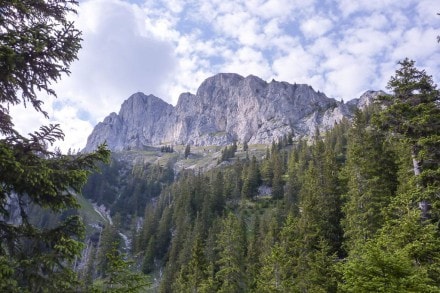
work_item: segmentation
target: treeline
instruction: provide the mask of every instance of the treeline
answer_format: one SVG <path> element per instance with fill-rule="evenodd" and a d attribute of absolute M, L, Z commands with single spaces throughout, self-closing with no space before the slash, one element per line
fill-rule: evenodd
<path fill-rule="evenodd" d="M 439 93 L 429 76 L 414 67 L 414 62 L 405 59 L 388 85 L 393 95 L 380 97 L 377 103 L 357 113 L 352 122 L 343 121 L 325 134 L 316 133 L 312 141 L 300 141 L 292 145 L 274 144 L 263 159 L 254 157 L 236 161 L 232 166 L 204 173 L 188 171 L 181 174 L 179 180 L 164 189 L 158 199 L 146 206 L 142 228 L 135 231 L 132 250 L 143 272 L 160 277 L 160 292 L 438 292 L 440 284 L 439 192 L 440 132 Z"/>
<path fill-rule="evenodd" d="M 152 199 L 158 197 L 164 187 L 172 183 L 174 179 L 174 171 L 171 165 L 162 166 L 158 164 L 137 164 L 129 168 L 120 159 L 113 157 L 110 164 L 106 165 L 102 164 L 99 172 L 92 174 L 83 188 L 83 193 L 84 197 L 94 202 L 105 205 L 111 211 L 112 215 L 119 214 L 127 223 L 127 219 L 133 219 L 143 216 L 146 203 Z"/>

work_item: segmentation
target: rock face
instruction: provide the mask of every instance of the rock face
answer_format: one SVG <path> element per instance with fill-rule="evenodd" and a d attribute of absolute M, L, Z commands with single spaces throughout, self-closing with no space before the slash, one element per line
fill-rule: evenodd
<path fill-rule="evenodd" d="M 207 79 L 200 86 L 196 94 L 187 93 L 181 94 L 175 107 L 152 95 L 147 96 L 141 93 L 134 94 L 122 104 L 119 114 L 112 113 L 96 126 L 89 137 L 84 152 L 90 152 L 106 140 L 110 150 L 117 151 L 132 149 L 142 149 L 146 147 L 164 144 L 219 145 L 229 145 L 235 140 L 240 143 L 247 142 L 251 144 L 270 143 L 283 136 L 291 133 L 295 136 L 304 136 L 313 134 L 316 129 L 326 130 L 345 117 L 350 118 L 356 108 L 366 106 L 379 92 L 368 91 L 361 97 L 345 104 L 327 97 L 322 93 L 316 92 L 308 85 L 274 81 L 268 83 L 252 75 L 245 78 L 236 74 L 222 73 Z"/>
<path fill-rule="evenodd" d="M 110 149 L 116 151 L 127 149 L 140 149 L 147 145 L 158 145 L 169 129 L 171 124 L 175 107 L 152 95 L 147 96 L 142 93 L 134 94 L 122 104 L 119 114 L 112 113 L 101 122 L 96 125 L 92 133 L 88 138 L 87 144 L 84 150 L 87 152 L 94 150 L 100 144 L 106 141 Z"/>

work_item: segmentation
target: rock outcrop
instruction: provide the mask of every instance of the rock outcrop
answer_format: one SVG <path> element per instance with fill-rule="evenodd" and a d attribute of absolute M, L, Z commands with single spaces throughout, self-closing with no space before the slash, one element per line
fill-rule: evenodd
<path fill-rule="evenodd" d="M 379 92 L 368 91 L 361 98 L 345 103 L 339 102 L 313 90 L 309 85 L 274 81 L 268 83 L 252 75 L 245 78 L 236 74 L 222 73 L 207 79 L 200 86 L 196 94 L 187 93 L 181 94 L 175 107 L 154 96 L 137 93 L 133 95 L 122 104 L 119 114 L 112 113 L 97 125 L 89 137 L 84 151 L 88 152 L 93 150 L 101 143 L 106 141 L 110 149 L 114 151 L 137 149 L 164 144 L 219 145 L 228 145 L 235 141 L 251 144 L 269 143 L 283 136 L 291 133 L 295 136 L 303 136 L 312 135 L 316 129 L 326 130 L 345 117 L 351 118 L 355 109 L 367 105 Z"/>

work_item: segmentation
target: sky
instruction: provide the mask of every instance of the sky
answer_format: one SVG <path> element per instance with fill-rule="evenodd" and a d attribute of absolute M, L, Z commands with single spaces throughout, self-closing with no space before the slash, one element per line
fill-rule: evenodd
<path fill-rule="evenodd" d="M 440 31 L 440 0 L 204 0 L 79 0 L 78 15 L 71 16 L 82 33 L 82 48 L 71 68 L 71 74 L 54 85 L 58 98 L 42 96 L 49 120 L 29 109 L 18 107 L 11 110 L 16 127 L 26 133 L 39 129 L 40 124 L 59 123 L 65 134 L 65 140 L 56 144 L 64 151 L 82 149 L 94 126 L 112 112 L 118 112 L 123 101 L 136 91 L 154 95 L 174 105 L 182 92 L 195 93 L 200 84 L 207 78 L 221 72 L 231 72 L 246 76 L 251 74 L 268 81 L 274 80 L 308 84 L 332 98 L 346 101 L 358 97 L 367 90 L 386 90 L 386 84 L 398 67 L 397 62 L 407 57 L 416 61 L 416 67 L 425 69 L 437 84 L 440 79 L 440 44 L 436 42 Z"/>

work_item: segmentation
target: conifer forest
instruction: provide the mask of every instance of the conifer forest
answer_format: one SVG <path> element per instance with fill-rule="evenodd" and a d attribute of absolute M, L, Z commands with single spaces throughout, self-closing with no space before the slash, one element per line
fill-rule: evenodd
<path fill-rule="evenodd" d="M 36 132 L 24 137 L 15 128 L 8 107 L 22 103 L 47 116 L 36 91 L 56 95 L 50 85 L 67 72 L 79 49 L 80 34 L 66 16 L 73 1 L 9 1 L 0 4 L 0 239 L 0 292 L 393 292 L 440 292 L 440 92 L 430 75 L 409 59 L 400 60 L 388 84 L 388 94 L 381 95 L 366 108 L 357 112 L 352 120 L 342 120 L 327 132 L 316 131 L 314 137 L 285 136 L 264 147 L 264 152 L 254 152 L 255 146 L 239 142 L 223 148 L 217 166 L 208 170 L 190 169 L 175 172 L 171 162 L 160 164 L 129 164 L 123 157 L 111 153 L 104 144 L 93 153 L 64 154 L 49 147 L 64 135 L 58 125 L 43 126 Z M 85 201 L 107 206 L 109 220 L 93 227 L 84 206 Z M 190 158 L 195 147 L 187 145 L 181 152 L 182 161 Z M 177 152 L 176 148 L 167 145 L 160 149 L 165 154 Z"/>

